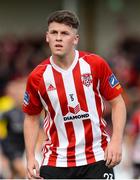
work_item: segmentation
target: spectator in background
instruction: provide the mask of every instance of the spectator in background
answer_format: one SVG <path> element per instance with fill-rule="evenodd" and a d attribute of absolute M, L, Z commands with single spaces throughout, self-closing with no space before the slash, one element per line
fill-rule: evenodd
<path fill-rule="evenodd" d="M 111 60 L 109 62 L 114 72 L 125 89 L 125 98 L 128 111 L 128 120 L 131 115 L 136 108 L 140 101 L 140 57 L 140 38 L 138 37 L 125 37 L 122 41 L 117 44 L 117 47 L 112 56 L 112 57 L 108 58 Z"/>
<path fill-rule="evenodd" d="M 5 94 L 0 99 L 0 115 L 1 115 L 0 119 L 0 123 L 4 122 L 5 126 L 4 125 L 2 129 L 4 133 L 2 138 L 1 139 L 1 144 L 2 152 L 4 156 L 8 161 L 10 172 L 9 174 L 5 172 L 5 176 L 7 176 L 4 178 L 21 178 L 21 179 L 26 177 L 25 171 L 25 167 L 23 159 L 24 152 L 25 148 L 23 130 L 23 125 L 24 115 L 22 111 L 21 110 L 21 106 L 22 98 L 25 87 L 25 80 L 23 79 L 18 79 L 20 80 L 15 80 L 8 83 L 6 87 Z M 3 106 L 3 110 L 2 112 L 2 108 Z M 8 170 L 4 169 L 4 171 Z"/>
<path fill-rule="evenodd" d="M 20 36 L 20 38 L 12 34 L 13 35 L 6 35 L 0 38 L 0 65 L 1 63 L 0 70 L 0 80 L 1 84 L 0 85 L 4 83 L 6 79 L 6 81 L 12 80 L 19 77 L 26 76 L 40 61 L 40 59 L 45 58 L 46 54 L 49 54 L 49 51 L 46 44 L 44 44 L 44 39 L 39 35 L 35 37 L 33 36 L 25 35 L 23 39 Z"/>
<path fill-rule="evenodd" d="M 5 34 L 7 35 L 1 37 L 0 40 L 0 112 L 1 116 L 0 125 L 0 144 L 2 143 L 3 148 L 3 154 L 5 150 L 5 153 L 6 157 L 8 153 L 8 159 L 11 158 L 16 158 L 13 156 L 11 157 L 7 149 L 5 148 L 6 142 L 9 138 L 6 134 L 14 133 L 13 130 L 14 125 L 12 122 L 14 118 L 12 114 L 19 115 L 23 116 L 20 114 L 21 108 L 21 104 L 23 96 L 20 92 L 24 89 L 25 79 L 24 77 L 40 62 L 40 59 L 44 58 L 49 52 L 46 44 L 44 44 L 44 39 L 43 41 L 40 35 L 39 35 L 35 37 L 29 36 L 24 36 L 24 38 L 16 36 L 12 34 Z M 5 179 L 6 178 L 15 177 L 15 173 L 12 167 L 11 171 L 8 167 L 4 169 L 7 165 L 7 159 L 0 153 L 0 156 L 2 155 L 3 159 L 3 160 L 4 170 L 0 172 L 0 174 L 4 174 Z M 16 171 L 16 176 L 23 177 L 24 167 L 22 171 L 19 175 Z M 40 139 L 42 139 L 43 134 L 41 130 L 40 131 Z M 39 152 L 41 147 L 39 143 L 38 143 L 37 147 Z M 23 165 L 23 163 L 20 163 L 17 167 L 17 162 L 16 165 L 17 168 Z M 21 131 L 21 127 L 17 127 L 17 131 Z M 16 110 L 15 107 L 15 103 L 20 101 L 20 103 L 16 104 Z M 5 87 L 7 87 L 8 92 L 5 91 Z M 22 123 L 22 118 L 19 124 Z M 21 149 L 24 147 L 21 144 Z M 14 148 L 18 149 L 17 148 L 19 149 L 19 146 Z M 21 139 L 22 139 L 23 142 L 23 136 Z M 10 159 L 9 163 L 12 160 Z M 16 79 L 21 78 L 18 80 Z M 17 142 L 14 143 L 17 144 Z M 12 136 L 14 135 L 9 135 Z M 7 137 L 6 139 L 4 138 Z"/>

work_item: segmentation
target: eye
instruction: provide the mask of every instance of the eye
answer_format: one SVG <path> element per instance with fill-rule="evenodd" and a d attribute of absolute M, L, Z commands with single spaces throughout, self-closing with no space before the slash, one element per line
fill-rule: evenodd
<path fill-rule="evenodd" d="M 57 34 L 57 31 L 53 30 L 49 32 L 51 33 L 49 34 Z"/>
<path fill-rule="evenodd" d="M 63 30 L 62 35 L 69 35 L 69 32 L 65 31 L 64 32 Z"/>

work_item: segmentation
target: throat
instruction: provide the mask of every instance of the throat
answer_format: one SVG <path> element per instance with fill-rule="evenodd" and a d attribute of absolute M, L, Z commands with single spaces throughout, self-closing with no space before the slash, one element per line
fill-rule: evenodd
<path fill-rule="evenodd" d="M 70 68 L 71 64 L 72 65 L 75 58 L 75 54 L 73 54 L 73 55 L 65 57 L 61 58 L 63 57 L 58 57 L 52 56 L 53 63 L 62 69 L 66 70 Z"/>

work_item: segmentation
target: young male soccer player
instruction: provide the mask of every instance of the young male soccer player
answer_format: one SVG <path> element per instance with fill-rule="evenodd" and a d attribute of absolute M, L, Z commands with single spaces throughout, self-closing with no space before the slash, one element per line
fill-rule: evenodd
<path fill-rule="evenodd" d="M 28 78 L 24 101 L 23 109 L 26 114 L 24 124 L 24 130 L 27 159 L 27 174 L 29 179 L 36 178 L 69 179 L 74 178 L 85 179 L 87 178 L 114 179 L 113 167 L 121 162 L 122 148 L 122 141 L 124 128 L 125 124 L 126 114 L 125 104 L 121 95 L 122 89 L 118 81 L 108 65 L 100 56 L 94 54 L 82 52 L 74 49 L 78 43 L 79 37 L 78 33 L 79 21 L 75 14 L 66 10 L 62 10 L 52 13 L 48 19 L 48 29 L 46 35 L 46 40 L 49 44 L 52 55 L 36 67 L 31 73 Z M 47 136 L 43 150 L 43 158 L 40 170 L 35 157 L 35 148 L 39 127 L 39 122 L 38 117 L 42 110 L 43 108 L 46 115 L 44 119 L 44 129 Z M 110 102 L 112 109 L 112 114 L 113 132 L 110 140 L 105 130 L 106 124 L 102 116 L 103 110 L 103 101 L 102 97 L 103 97 Z"/>

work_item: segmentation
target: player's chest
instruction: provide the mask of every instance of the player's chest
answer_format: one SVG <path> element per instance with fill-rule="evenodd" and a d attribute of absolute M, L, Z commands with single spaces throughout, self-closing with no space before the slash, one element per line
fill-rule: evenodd
<path fill-rule="evenodd" d="M 94 76 L 92 75 L 91 71 L 87 70 L 86 69 L 83 73 L 78 70 L 78 69 L 74 71 L 69 71 L 64 73 L 56 72 L 51 72 L 48 74 L 47 72 L 46 76 L 44 73 L 44 90 L 45 88 L 44 97 L 46 93 L 50 101 L 52 101 L 55 103 L 61 102 L 60 103 L 60 104 L 62 103 L 63 105 L 67 104 L 71 104 L 74 106 L 78 104 L 80 97 L 81 99 L 85 97 L 85 95 L 90 95 L 91 91 L 93 91 L 93 84 L 95 80 Z"/>

